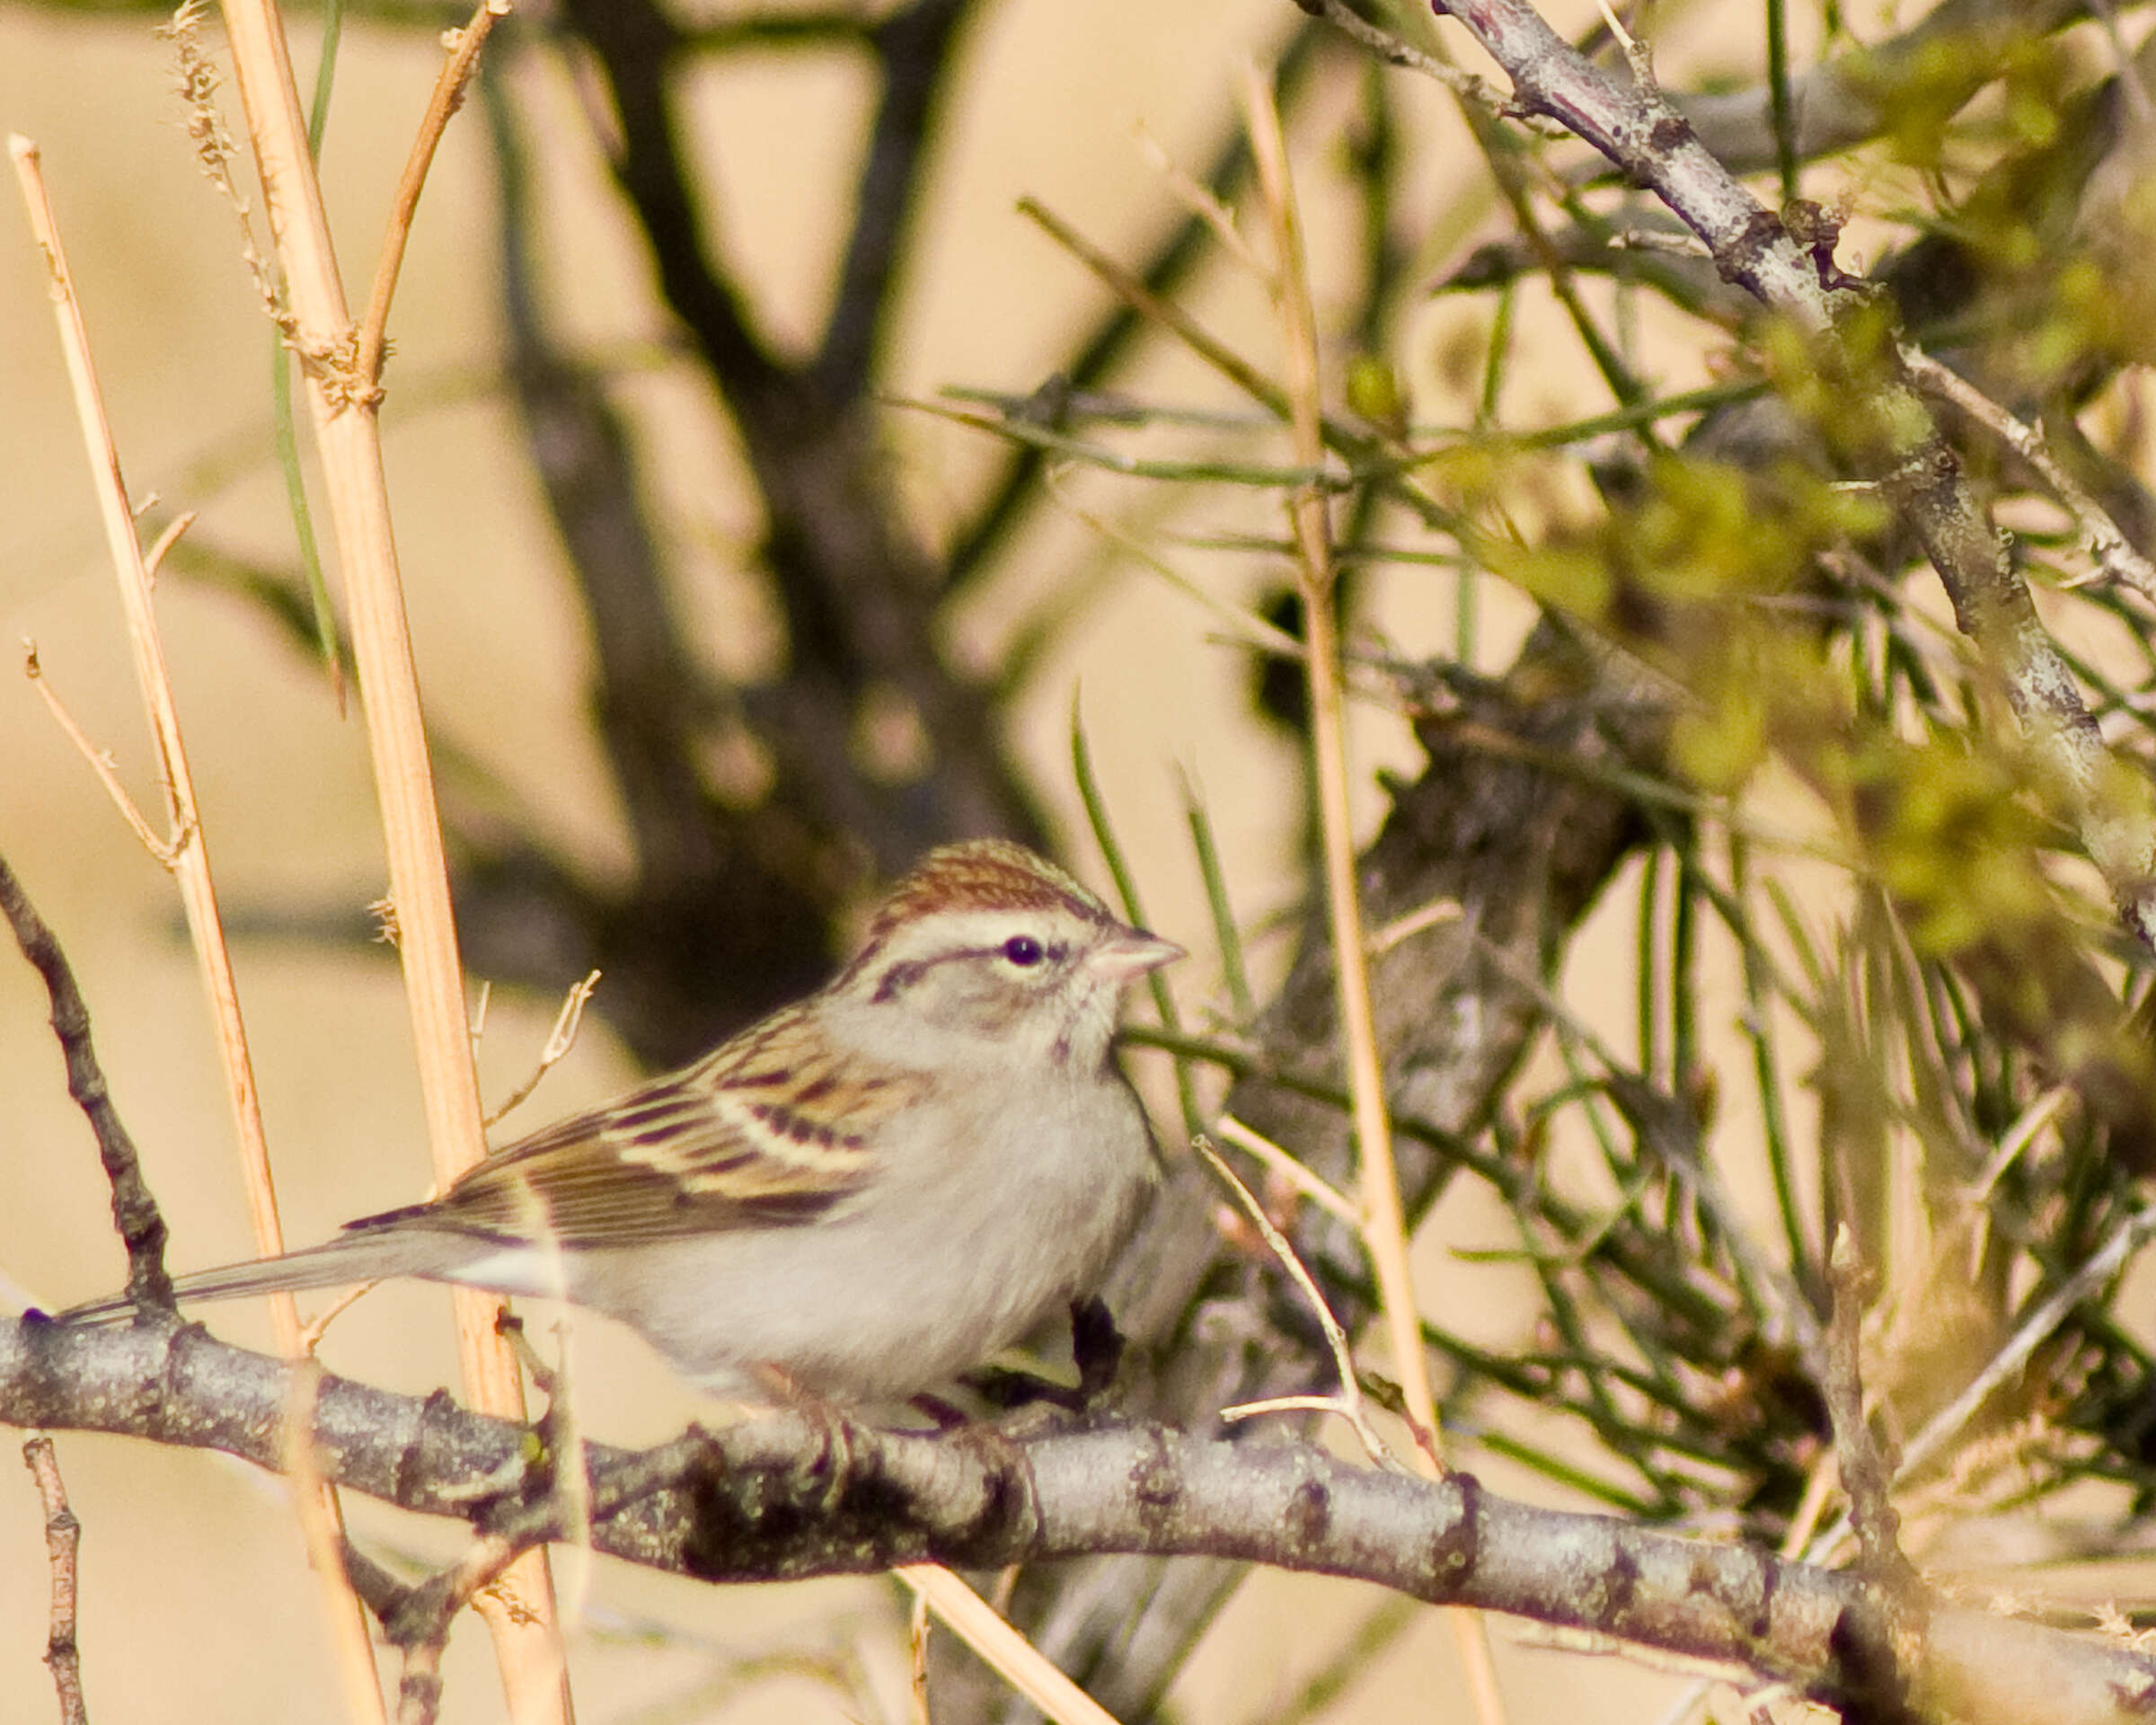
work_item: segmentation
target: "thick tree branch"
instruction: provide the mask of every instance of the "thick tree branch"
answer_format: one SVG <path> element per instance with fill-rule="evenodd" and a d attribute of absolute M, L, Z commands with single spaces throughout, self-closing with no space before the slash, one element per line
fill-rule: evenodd
<path fill-rule="evenodd" d="M 1604 1517 L 1534 1508 L 1492 1496 L 1467 1475 L 1436 1483 L 1348 1465 L 1302 1442 L 1231 1445 L 1158 1426 L 1123 1422 L 1021 1440 L 991 1429 L 900 1435 L 790 1412 L 637 1453 L 590 1445 L 593 1545 L 631 1561 L 715 1580 L 786 1579 L 927 1561 L 980 1568 L 1101 1552 L 1208 1556 L 1369 1580 L 1428 1602 L 1471 1605 L 1745 1668 L 1797 1686 L 1814 1699 L 1890 1717 L 1945 1717 L 2030 1725 L 2140 1719 L 2156 1691 L 2156 1665 L 2118 1649 L 1975 1612 L 1939 1609 L 1907 1665 L 1878 1658 L 1889 1626 L 1855 1580 L 1741 1545 L 1679 1538 Z M 0 1326 L 0 1421 L 57 1429 L 93 1429 L 226 1452 L 268 1469 L 282 1464 L 293 1367 L 217 1342 L 195 1325 L 79 1328 L 31 1320 Z M 325 1478 L 421 1513 L 467 1519 L 490 1538 L 517 1545 L 558 1534 L 559 1502 L 541 1479 L 530 1498 L 473 1496 L 490 1481 L 514 1480 L 524 1433 L 435 1397 L 405 1397 L 329 1377 L 314 1399 L 314 1445 Z"/>

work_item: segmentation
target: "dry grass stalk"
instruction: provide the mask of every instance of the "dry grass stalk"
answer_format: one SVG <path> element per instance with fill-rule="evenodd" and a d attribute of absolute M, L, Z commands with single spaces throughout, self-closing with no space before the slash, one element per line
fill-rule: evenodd
<path fill-rule="evenodd" d="M 468 1037 L 446 867 L 393 534 L 371 379 L 320 355 L 354 355 L 356 343 L 281 25 L 271 0 L 229 0 L 223 9 L 249 132 L 270 212 L 296 350 L 301 355 L 348 602 L 383 824 L 421 1092 L 437 1184 L 445 1187 L 485 1155 L 477 1082 Z M 512 1718 L 567 1723 L 572 1715 L 546 1554 L 525 1552 L 473 1603 L 490 1627 Z M 480 1410 L 514 1420 L 525 1418 L 521 1377 L 513 1354 L 495 1331 L 503 1304 L 498 1297 L 459 1290 L 454 1300 L 465 1397 Z"/>
<path fill-rule="evenodd" d="M 1436 1412 L 1421 1335 L 1374 1021 L 1350 817 L 1341 669 L 1331 602 L 1335 574 L 1325 501 L 1314 490 L 1304 489 L 1289 504 L 1306 629 L 1306 675 L 1328 903 L 1362 1187 L 1363 1227 L 1420 1465 L 1433 1478 L 1444 1473 Z M 1312 468 L 1323 461 L 1325 445 L 1315 319 L 1284 136 L 1268 87 L 1254 66 L 1246 75 L 1243 106 L 1277 255 L 1290 420 L 1295 458 Z M 1484 1622 L 1478 1613 L 1452 1613 L 1479 1720 L 1491 1725 L 1506 1718 Z"/>

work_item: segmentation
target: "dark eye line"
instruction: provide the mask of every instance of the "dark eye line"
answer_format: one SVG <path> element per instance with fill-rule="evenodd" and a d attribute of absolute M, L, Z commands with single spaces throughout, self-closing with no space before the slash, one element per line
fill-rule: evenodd
<path fill-rule="evenodd" d="M 1031 936 L 1015 935 L 996 945 L 952 949 L 928 958 L 894 962 L 885 970 L 870 995 L 870 1004 L 889 1004 L 934 967 L 947 962 L 985 959 L 999 960 L 1031 969 L 1045 962 L 1057 965 L 1068 959 L 1070 949 L 1065 942 L 1043 942 Z M 1025 948 L 1032 956 L 1021 958 L 1012 949 Z"/>

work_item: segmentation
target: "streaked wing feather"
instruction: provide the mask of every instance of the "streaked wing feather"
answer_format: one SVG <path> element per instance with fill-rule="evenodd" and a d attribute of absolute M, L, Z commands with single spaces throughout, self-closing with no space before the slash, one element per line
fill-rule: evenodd
<path fill-rule="evenodd" d="M 550 1237 L 565 1246 L 622 1245 L 747 1227 L 808 1222 L 862 1187 L 873 1173 L 869 1143 L 880 1122 L 917 1100 L 926 1081 L 922 1075 L 895 1071 L 863 1078 L 854 1056 L 845 1075 L 803 1007 L 784 1009 L 681 1072 L 651 1081 L 605 1107 L 558 1122 L 502 1150 L 463 1179 L 424 1215 L 429 1223 L 511 1239 Z"/>

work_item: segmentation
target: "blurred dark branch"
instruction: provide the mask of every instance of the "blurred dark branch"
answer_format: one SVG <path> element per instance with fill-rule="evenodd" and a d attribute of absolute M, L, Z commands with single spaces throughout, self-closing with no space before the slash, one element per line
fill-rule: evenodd
<path fill-rule="evenodd" d="M 790 667 L 761 713 L 780 775 L 830 827 L 867 842 L 880 870 L 893 872 L 933 842 L 963 833 L 1038 836 L 1029 800 L 1003 757 L 996 716 L 985 694 L 945 662 L 934 635 L 940 580 L 903 524 L 878 454 L 866 399 L 832 396 L 810 372 L 782 360 L 753 327 L 738 287 L 718 266 L 685 179 L 676 135 L 676 94 L 671 77 L 684 44 L 673 24 L 648 0 L 571 0 L 566 14 L 596 57 L 614 96 L 622 134 L 615 174 L 649 239 L 667 301 L 690 331 L 738 427 L 767 519 L 764 557 L 788 622 Z M 909 701 L 933 747 L 933 766 L 921 782 L 890 788 L 872 783 L 850 760 L 851 720 L 862 695 L 881 686 Z"/>
<path fill-rule="evenodd" d="M 546 336 L 528 244 L 532 217 L 526 154 L 516 136 L 500 79 L 486 86 L 501 193 L 501 267 L 509 376 L 526 422 L 528 447 L 586 606 L 597 666 L 595 718 L 628 815 L 641 871 L 649 887 L 669 896 L 710 869 L 714 841 L 691 749 L 710 702 L 667 603 L 661 562 L 638 496 L 626 427 L 594 376 L 562 359 Z"/>
<path fill-rule="evenodd" d="M 491 977 L 552 990 L 580 969 L 604 970 L 608 1017 L 648 1061 L 679 1061 L 821 978 L 825 926 L 844 880 L 814 862 L 814 827 L 780 793 L 750 809 L 729 809 L 706 787 L 697 753 L 724 700 L 694 660 L 678 621 L 638 483 L 628 429 L 596 375 L 563 358 L 548 336 L 527 243 L 532 227 L 525 159 L 500 79 L 482 84 L 501 184 L 500 244 L 508 369 L 535 471 L 576 578 L 596 661 L 591 715 L 629 825 L 638 871 L 623 891 L 605 892 L 546 857 L 530 829 L 510 829 L 491 839 L 471 821 L 459 826 L 472 854 L 460 860 L 460 916 L 473 959 Z"/>
<path fill-rule="evenodd" d="M 564 16 L 596 57 L 612 94 L 620 141 L 612 167 L 649 245 L 665 298 L 687 329 L 728 400 L 742 416 L 745 433 L 806 406 L 797 385 L 755 332 L 733 281 L 707 261 L 711 254 L 676 143 L 674 93 L 669 81 L 686 48 L 685 39 L 669 16 L 650 0 L 620 0 L 614 4 L 572 0 Z"/>
<path fill-rule="evenodd" d="M 771 49 L 867 43 L 878 29 L 874 14 L 866 9 L 839 8 L 825 12 L 787 11 L 733 15 L 677 26 L 680 47 L 695 52 L 717 56 Z"/>
<path fill-rule="evenodd" d="M 840 270 L 838 292 L 813 371 L 825 394 L 834 400 L 858 400 L 869 390 L 900 299 L 913 219 L 926 184 L 923 161 L 949 84 L 955 47 L 974 11 L 974 0 L 916 0 L 879 22 L 870 39 L 882 73 L 882 91 L 854 196 L 854 223 Z"/>

